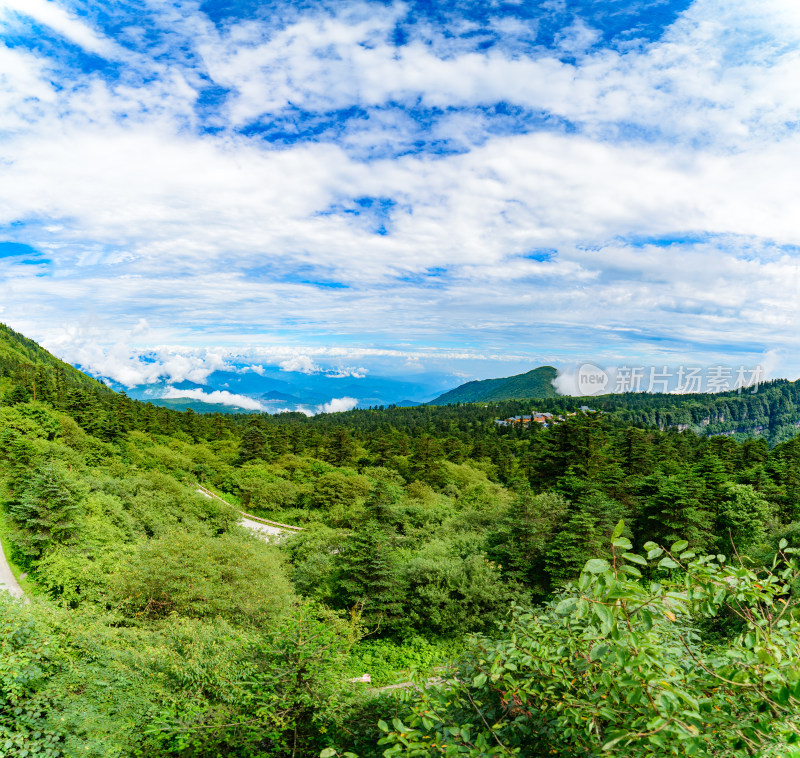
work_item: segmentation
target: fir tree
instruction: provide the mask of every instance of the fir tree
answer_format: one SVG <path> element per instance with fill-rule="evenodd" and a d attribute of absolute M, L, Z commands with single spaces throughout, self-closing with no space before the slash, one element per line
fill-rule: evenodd
<path fill-rule="evenodd" d="M 376 522 L 368 522 L 350 537 L 342 552 L 340 560 L 339 606 L 360 609 L 363 617 L 368 624 L 378 627 L 392 627 L 400 617 L 402 609 L 402 584 L 388 536 Z"/>
<path fill-rule="evenodd" d="M 240 465 L 256 459 L 262 459 L 266 457 L 268 453 L 268 449 L 267 436 L 259 424 L 251 421 L 242 437 L 237 463 Z"/>
<path fill-rule="evenodd" d="M 51 544 L 66 541 L 75 534 L 80 507 L 77 493 L 61 467 L 55 461 L 49 461 L 37 469 L 18 501 L 11 504 L 10 513 L 19 529 L 15 541 L 25 555 L 32 558 L 38 558 Z"/>

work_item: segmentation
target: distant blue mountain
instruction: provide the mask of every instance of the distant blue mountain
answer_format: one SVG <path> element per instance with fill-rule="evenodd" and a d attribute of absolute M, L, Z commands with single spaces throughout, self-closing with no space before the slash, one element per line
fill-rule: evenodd
<path fill-rule="evenodd" d="M 205 401 L 204 397 L 218 391 L 246 397 L 259 403 L 264 411 L 272 413 L 298 410 L 315 413 L 334 399 L 351 398 L 360 407 L 397 405 L 406 406 L 418 405 L 439 395 L 443 389 L 452 386 L 452 380 L 444 374 L 426 374 L 414 377 L 416 381 L 384 376 L 344 377 L 324 373 L 310 374 L 284 371 L 276 367 L 264 366 L 255 371 L 247 365 L 235 370 L 215 371 L 202 383 L 189 381 L 171 382 L 164 381 L 128 388 L 111 384 L 115 389 L 124 390 L 133 398 L 171 407 L 190 408 L 196 411 L 218 412 L 223 401 L 232 413 L 241 410 L 235 398 L 214 396 Z M 194 391 L 199 394 L 188 397 L 168 397 L 172 390 Z"/>

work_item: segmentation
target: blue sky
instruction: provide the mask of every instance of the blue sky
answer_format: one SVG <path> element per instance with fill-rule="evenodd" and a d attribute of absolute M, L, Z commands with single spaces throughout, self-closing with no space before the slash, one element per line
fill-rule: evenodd
<path fill-rule="evenodd" d="M 459 380 L 508 374 L 541 365 L 763 363 L 773 375 L 797 377 L 800 313 L 800 8 L 795 0 L 646 0 L 383 2 L 0 0 L 0 320 L 42 342 L 62 357 L 127 385 L 162 379 L 197 381 L 234 360 L 282 366 L 288 371 L 407 375 L 437 372 Z"/>

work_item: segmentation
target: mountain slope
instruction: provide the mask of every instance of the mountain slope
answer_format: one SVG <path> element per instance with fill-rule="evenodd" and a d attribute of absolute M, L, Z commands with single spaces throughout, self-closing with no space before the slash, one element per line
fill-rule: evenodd
<path fill-rule="evenodd" d="M 509 377 L 468 382 L 445 393 L 433 400 L 429 405 L 446 405 L 450 404 L 535 398 L 554 398 L 559 396 L 552 383 L 557 374 L 557 370 L 550 366 L 543 366 L 525 373 Z"/>
<path fill-rule="evenodd" d="M 67 386 L 94 390 L 106 393 L 111 392 L 105 385 L 55 357 L 32 340 L 16 332 L 0 322 L 0 389 L 4 388 L 4 377 L 19 376 L 20 380 L 15 387 L 17 394 L 28 393 L 34 400 L 41 389 L 45 392 L 62 390 Z"/>
<path fill-rule="evenodd" d="M 96 380 L 68 364 L 60 360 L 32 340 L 15 331 L 4 324 L 0 323 L 0 365 L 11 364 L 26 366 L 30 368 L 45 367 L 62 371 L 71 381 L 90 386 L 104 386 Z"/>

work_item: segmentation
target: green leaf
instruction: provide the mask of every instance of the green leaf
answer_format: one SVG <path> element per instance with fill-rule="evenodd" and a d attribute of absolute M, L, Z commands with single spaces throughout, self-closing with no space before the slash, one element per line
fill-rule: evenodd
<path fill-rule="evenodd" d="M 388 733 L 389 729 L 388 725 L 385 721 L 381 720 L 380 719 L 377 723 L 378 728 L 382 731 Z"/>
<path fill-rule="evenodd" d="M 333 748 L 329 747 L 321 751 L 319 758 L 332 758 L 337 755 L 337 751 Z"/>
<path fill-rule="evenodd" d="M 790 697 L 790 691 L 788 687 L 782 686 L 773 695 L 774 700 L 781 705 L 787 705 L 789 701 Z"/>
<path fill-rule="evenodd" d="M 623 549 L 628 550 L 632 548 L 631 542 L 627 538 L 621 537 L 612 541 L 612 546 Z"/>
<path fill-rule="evenodd" d="M 617 539 L 622 534 L 625 525 L 624 520 L 620 520 L 615 527 L 612 534 L 612 540 Z"/>
<path fill-rule="evenodd" d="M 650 551 L 651 550 L 660 549 L 659 545 L 656 543 L 652 541 L 649 541 L 645 543 L 644 542 L 643 549 Z"/>
<path fill-rule="evenodd" d="M 477 688 L 482 686 L 486 682 L 487 678 L 486 673 L 481 673 L 474 677 L 473 682 L 473 687 Z"/>
<path fill-rule="evenodd" d="M 601 632 L 604 634 L 608 634 L 613 626 L 613 617 L 610 609 L 606 606 L 599 603 L 593 604 L 593 613 L 601 621 Z"/>
<path fill-rule="evenodd" d="M 628 565 L 624 565 L 621 567 L 621 571 L 637 578 L 641 578 L 642 576 L 641 572 L 633 566 Z"/>
<path fill-rule="evenodd" d="M 573 597 L 569 597 L 560 601 L 556 607 L 555 611 L 558 615 L 565 616 L 571 613 L 575 608 L 577 604 L 577 599 Z"/>
<path fill-rule="evenodd" d="M 396 731 L 401 732 L 406 731 L 406 727 L 400 719 L 396 717 L 392 719 L 393 726 Z"/>
<path fill-rule="evenodd" d="M 604 644 L 600 644 L 592 647 L 589 658 L 593 662 L 603 658 L 606 656 L 610 648 L 609 645 Z"/>
<path fill-rule="evenodd" d="M 584 571 L 593 574 L 598 574 L 609 570 L 610 566 L 609 562 L 607 560 L 598 558 L 588 560 L 584 567 Z"/>
<path fill-rule="evenodd" d="M 647 562 L 645 558 L 637 554 L 627 552 L 622 554 L 622 558 L 630 562 L 645 566 L 647 566 Z"/>
<path fill-rule="evenodd" d="M 788 545 L 788 541 L 784 538 L 780 540 L 779 544 L 779 548 L 780 550 L 784 550 Z"/>
<path fill-rule="evenodd" d="M 608 751 L 610 750 L 621 741 L 626 738 L 626 734 L 615 738 L 603 744 L 601 749 L 604 751 Z"/>
<path fill-rule="evenodd" d="M 669 557 L 665 557 L 658 563 L 658 567 L 668 569 L 674 568 L 678 568 L 678 564 Z"/>
<path fill-rule="evenodd" d="M 647 557 L 648 560 L 652 560 L 658 557 L 663 553 L 663 548 L 657 547 L 652 549 L 648 550 Z"/>
<path fill-rule="evenodd" d="M 679 553 L 685 550 L 688 546 L 688 541 L 684 540 L 679 540 L 672 545 L 669 552 L 675 553 Z"/>

